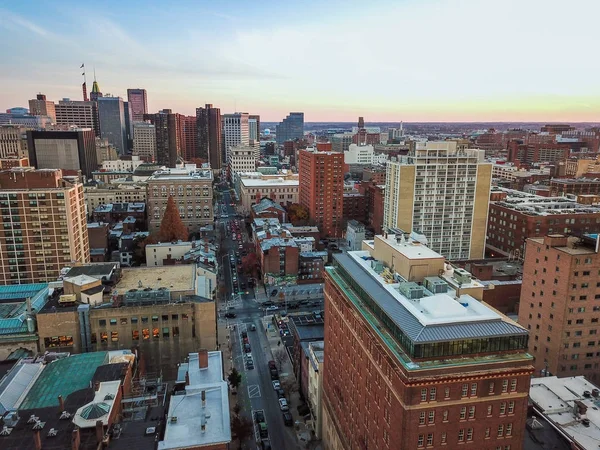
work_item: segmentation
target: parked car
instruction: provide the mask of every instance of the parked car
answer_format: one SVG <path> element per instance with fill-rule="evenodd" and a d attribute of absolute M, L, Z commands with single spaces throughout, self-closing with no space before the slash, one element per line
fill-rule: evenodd
<path fill-rule="evenodd" d="M 266 423 L 262 422 L 260 423 L 259 424 L 259 433 L 261 438 L 268 438 L 268 431 Z"/>
<path fill-rule="evenodd" d="M 271 380 L 277 380 L 279 377 L 277 369 L 271 369 L 270 372 Z"/>
<path fill-rule="evenodd" d="M 278 395 L 278 398 L 285 398 L 285 392 L 282 388 L 276 390 L 276 394 Z"/>
<path fill-rule="evenodd" d="M 276 391 L 281 388 L 281 386 L 279 380 L 273 380 L 272 383 L 274 390 L 276 390 Z"/>
<path fill-rule="evenodd" d="M 283 418 L 285 427 L 286 426 L 293 426 L 293 418 L 290 412 L 288 411 L 284 412 L 283 413 Z"/>
<path fill-rule="evenodd" d="M 273 306 L 268 306 L 266 309 L 266 311 L 275 311 L 279 309 L 276 305 L 271 305 Z"/>
<path fill-rule="evenodd" d="M 268 363 L 269 368 L 272 369 L 276 369 L 276 364 L 274 360 L 270 360 Z"/>
<path fill-rule="evenodd" d="M 251 348 L 250 344 L 244 344 L 244 351 L 245 353 L 249 353 L 251 352 Z"/>
<path fill-rule="evenodd" d="M 254 412 L 254 416 L 256 423 L 258 423 L 265 422 L 265 418 L 264 413 L 262 410 L 259 410 Z"/>
<path fill-rule="evenodd" d="M 242 338 L 246 338 L 247 337 L 247 333 L 246 331 L 242 331 L 241 336 L 242 334 Z"/>
<path fill-rule="evenodd" d="M 250 329 L 250 331 L 256 331 L 256 326 L 253 324 L 251 324 Z"/>
<path fill-rule="evenodd" d="M 246 362 L 246 368 L 250 370 L 254 369 L 254 365 L 252 360 L 250 360 Z"/>
<path fill-rule="evenodd" d="M 282 411 L 289 411 L 289 407 L 286 399 L 285 398 L 282 398 L 278 399 L 279 404 Z"/>

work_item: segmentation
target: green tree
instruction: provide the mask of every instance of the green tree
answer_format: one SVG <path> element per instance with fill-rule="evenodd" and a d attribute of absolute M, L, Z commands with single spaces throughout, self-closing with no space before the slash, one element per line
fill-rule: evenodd
<path fill-rule="evenodd" d="M 185 241 L 188 239 L 189 234 L 187 229 L 181 219 L 177 206 L 173 197 L 169 196 L 166 207 L 156 239 L 161 242 L 168 242 L 180 240 Z"/>
<path fill-rule="evenodd" d="M 237 389 L 242 380 L 242 375 L 238 372 L 236 368 L 234 366 L 231 371 L 228 377 L 228 380 L 232 388 Z"/>

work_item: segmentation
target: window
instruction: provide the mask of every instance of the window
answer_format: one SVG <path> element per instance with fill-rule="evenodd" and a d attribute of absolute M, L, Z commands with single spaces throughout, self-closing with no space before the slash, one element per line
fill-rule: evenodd
<path fill-rule="evenodd" d="M 504 415 L 506 412 L 506 402 L 502 402 L 500 405 L 500 415 Z"/>
<path fill-rule="evenodd" d="M 142 323 L 148 323 L 148 317 L 142 317 Z"/>
<path fill-rule="evenodd" d="M 128 319 L 126 318 L 121 318 L 120 320 L 120 324 L 123 325 L 127 325 L 128 323 Z"/>
<path fill-rule="evenodd" d="M 444 410 L 443 413 L 443 422 L 447 422 L 448 420 L 448 410 Z"/>
<path fill-rule="evenodd" d="M 422 389 L 421 392 L 421 401 L 423 402 L 427 400 L 427 389 Z"/>
<path fill-rule="evenodd" d="M 446 387 L 444 393 L 445 400 L 446 399 L 450 398 L 450 388 Z"/>
<path fill-rule="evenodd" d="M 460 411 L 460 419 L 464 420 L 466 417 L 466 407 L 462 407 Z"/>
<path fill-rule="evenodd" d="M 151 337 L 150 336 L 149 328 L 143 328 L 142 332 L 143 340 L 147 340 Z"/>
<path fill-rule="evenodd" d="M 463 442 L 464 440 L 464 429 L 460 429 L 458 435 L 458 440 L 459 442 Z"/>
<path fill-rule="evenodd" d="M 153 328 L 152 333 L 154 338 L 158 339 L 160 337 L 160 333 L 159 328 Z"/>
<path fill-rule="evenodd" d="M 462 385 L 462 390 L 461 395 L 462 397 L 466 397 L 468 393 L 468 383 L 467 385 L 466 383 Z"/>
<path fill-rule="evenodd" d="M 503 380 L 502 385 L 502 392 L 504 393 L 508 392 L 508 380 Z"/>
<path fill-rule="evenodd" d="M 508 405 L 508 412 L 509 414 L 513 414 L 514 412 L 515 403 L 514 401 L 510 401 Z"/>
<path fill-rule="evenodd" d="M 501 425 L 498 425 L 497 435 L 498 437 L 502 437 L 504 433 L 504 427 L 501 423 Z"/>
<path fill-rule="evenodd" d="M 433 433 L 428 433 L 427 438 L 427 446 L 433 446 Z"/>
<path fill-rule="evenodd" d="M 106 332 L 101 332 L 100 335 L 100 342 L 103 343 L 107 343 L 108 339 L 108 333 Z"/>
<path fill-rule="evenodd" d="M 492 405 L 488 405 L 487 408 L 487 415 L 490 416 L 492 415 L 493 407 Z"/>
<path fill-rule="evenodd" d="M 131 324 L 137 324 L 138 322 L 138 318 L 136 317 L 131 317 L 130 320 L 131 320 Z"/>
<path fill-rule="evenodd" d="M 494 393 L 494 383 L 493 381 L 489 383 L 489 393 L 492 394 Z"/>
<path fill-rule="evenodd" d="M 117 319 L 110 319 L 110 325 L 116 325 L 117 323 Z"/>
<path fill-rule="evenodd" d="M 169 316 L 167 315 L 162 315 L 162 321 L 167 321 L 169 320 Z"/>
<path fill-rule="evenodd" d="M 168 338 L 169 336 L 169 327 L 163 327 L 162 331 L 163 335 L 163 338 Z"/>
<path fill-rule="evenodd" d="M 171 316 L 171 320 L 176 321 L 178 320 L 178 314 L 172 314 Z"/>
<path fill-rule="evenodd" d="M 473 429 L 471 428 L 470 427 L 467 431 L 467 441 L 472 441 L 473 439 Z"/>
<path fill-rule="evenodd" d="M 106 326 L 106 320 L 104 319 L 100 319 L 99 322 L 99 326 L 104 327 Z"/>
<path fill-rule="evenodd" d="M 189 316 L 188 318 L 188 314 L 182 314 L 182 320 L 188 320 Z"/>
<path fill-rule="evenodd" d="M 172 328 L 172 336 L 175 337 L 179 337 L 179 328 L 180 327 L 176 326 Z"/>
<path fill-rule="evenodd" d="M 511 436 L 512 434 L 512 423 L 510 423 L 506 425 L 506 436 Z"/>
<path fill-rule="evenodd" d="M 158 322 L 158 316 L 152 316 L 152 322 Z"/>
<path fill-rule="evenodd" d="M 139 330 L 132 330 L 132 340 L 137 341 L 139 340 Z"/>
<path fill-rule="evenodd" d="M 516 392 L 517 388 L 517 379 L 511 379 L 511 392 Z"/>
<path fill-rule="evenodd" d="M 421 411 L 420 414 L 419 419 L 419 423 L 420 425 L 424 425 L 425 423 L 425 419 L 426 415 L 424 411 Z"/>
<path fill-rule="evenodd" d="M 424 445 L 424 435 L 419 435 L 418 437 L 418 441 L 417 446 L 419 447 L 423 447 Z"/>
<path fill-rule="evenodd" d="M 471 388 L 471 396 L 476 396 L 477 394 L 477 383 L 472 383 Z"/>
<path fill-rule="evenodd" d="M 435 423 L 435 411 L 430 411 L 428 415 L 428 423 L 431 424 Z"/>
<path fill-rule="evenodd" d="M 445 432 L 444 431 L 441 435 L 441 444 L 446 444 L 447 440 L 447 436 Z"/>
<path fill-rule="evenodd" d="M 119 338 L 118 336 L 118 332 L 114 331 L 112 331 L 111 334 L 111 341 L 114 342 L 118 342 Z"/>
<path fill-rule="evenodd" d="M 473 419 L 475 416 L 475 406 L 470 406 L 469 409 L 469 419 Z"/>
<path fill-rule="evenodd" d="M 437 388 L 434 387 L 430 388 L 429 397 L 430 401 L 435 401 L 436 399 L 436 389 Z"/>

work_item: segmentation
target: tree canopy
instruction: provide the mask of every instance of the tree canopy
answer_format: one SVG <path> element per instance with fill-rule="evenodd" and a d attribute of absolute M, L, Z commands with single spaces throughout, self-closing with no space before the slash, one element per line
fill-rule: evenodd
<path fill-rule="evenodd" d="M 187 241 L 189 236 L 188 230 L 182 221 L 176 204 L 173 197 L 169 196 L 167 203 L 166 209 L 163 216 L 160 227 L 155 239 L 160 242 L 168 242 L 181 240 L 183 241 Z"/>

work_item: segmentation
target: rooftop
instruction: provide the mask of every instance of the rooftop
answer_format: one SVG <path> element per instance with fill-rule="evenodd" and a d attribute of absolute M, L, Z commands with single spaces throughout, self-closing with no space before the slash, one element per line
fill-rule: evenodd
<path fill-rule="evenodd" d="M 405 239 L 403 235 L 388 233 L 387 236 L 383 235 L 376 235 L 375 238 L 380 242 L 385 243 L 397 251 L 406 258 L 411 260 L 428 259 L 439 259 L 444 257 L 419 241 L 411 238 Z M 375 246 L 375 240 L 370 240 L 362 242 L 373 250 Z"/>
<path fill-rule="evenodd" d="M 65 273 L 64 277 L 75 277 L 84 274 L 96 278 L 104 280 L 109 280 L 114 273 L 119 267 L 119 263 L 113 262 L 107 263 L 91 263 L 79 266 L 72 267 Z"/>
<path fill-rule="evenodd" d="M 276 187 L 282 186 L 299 187 L 299 179 L 283 179 L 285 178 L 268 179 L 240 178 L 240 181 L 242 185 L 248 188 L 278 186 Z"/>
<path fill-rule="evenodd" d="M 189 362 L 180 365 L 179 372 L 185 379 L 185 372 L 188 372 L 189 385 L 185 385 L 185 390 L 175 394 L 171 398 L 165 427 L 164 440 L 158 443 L 158 450 L 165 450 L 207 446 L 212 444 L 229 443 L 231 438 L 228 390 L 228 385 L 223 379 L 221 352 L 208 352 L 208 368 L 199 368 L 199 353 L 189 353 Z"/>
<path fill-rule="evenodd" d="M 48 297 L 51 292 L 48 284 L 43 283 L 33 284 L 0 286 L 0 335 L 23 333 L 28 333 L 27 322 L 27 304 L 26 299 L 30 297 L 32 311 L 37 312 L 41 311 L 48 301 Z"/>
<path fill-rule="evenodd" d="M 589 239 L 583 239 L 579 237 L 571 236 L 567 237 L 567 244 L 564 246 L 551 246 L 555 249 L 571 256 L 584 255 L 591 255 L 596 253 L 596 243 L 598 235 L 588 235 Z M 530 238 L 530 240 L 540 244 L 544 244 L 544 238 Z M 549 235 L 548 237 L 558 238 L 563 237 L 563 235 Z"/>
<path fill-rule="evenodd" d="M 540 411 L 546 419 L 559 428 L 581 448 L 586 450 L 597 449 L 600 438 L 600 389 L 586 380 L 583 376 L 560 378 L 553 376 L 552 377 L 531 378 L 530 398 L 536 409 Z"/>
<path fill-rule="evenodd" d="M 552 178 L 551 183 L 559 184 L 557 183 L 564 184 L 582 184 L 586 183 L 593 184 L 599 184 L 600 182 L 600 178 L 592 178 L 594 179 L 588 178 L 566 179 L 561 178 L 559 179 L 553 179 Z"/>
<path fill-rule="evenodd" d="M 252 205 L 252 209 L 255 214 L 259 214 L 266 210 L 270 208 L 274 208 L 285 213 L 285 209 L 278 203 L 274 201 L 269 198 L 262 198 L 258 204 Z"/>
<path fill-rule="evenodd" d="M 187 164 L 182 167 L 162 169 L 155 171 L 147 181 L 150 182 L 154 181 L 177 180 L 182 180 L 199 181 L 203 180 L 208 181 L 212 181 L 213 177 L 212 170 L 205 168 L 199 168 L 194 164 Z"/>
<path fill-rule="evenodd" d="M 106 204 L 98 206 L 93 212 L 100 213 L 106 213 L 110 212 L 117 213 L 127 213 L 144 212 L 146 207 L 146 203 L 136 202 L 132 203 L 118 203 Z"/>
<path fill-rule="evenodd" d="M 97 280 L 99 279 L 85 274 L 81 274 L 73 277 L 68 277 L 64 278 L 64 281 L 81 287 L 91 283 L 99 281 Z"/>
<path fill-rule="evenodd" d="M 492 201 L 491 203 L 519 212 L 526 215 L 539 216 L 585 214 L 600 214 L 600 208 L 598 207 L 581 204 L 571 199 L 564 197 L 546 197 L 515 190 L 497 187 L 493 187 L 491 192 L 504 192 L 508 195 L 504 200 L 496 201 Z"/>
<path fill-rule="evenodd" d="M 263 251 L 267 251 L 274 247 L 298 247 L 298 246 L 294 239 L 291 238 L 273 237 L 271 238 L 265 238 L 260 241 L 260 246 Z"/>
<path fill-rule="evenodd" d="M 144 267 L 128 268 L 122 269 L 121 279 L 115 287 L 119 292 L 123 292 L 133 289 L 145 288 L 149 287 L 154 288 L 164 287 L 168 288 L 172 291 L 194 290 L 195 282 L 195 267 L 192 263 L 188 265 L 182 265 L 151 267 Z"/>

